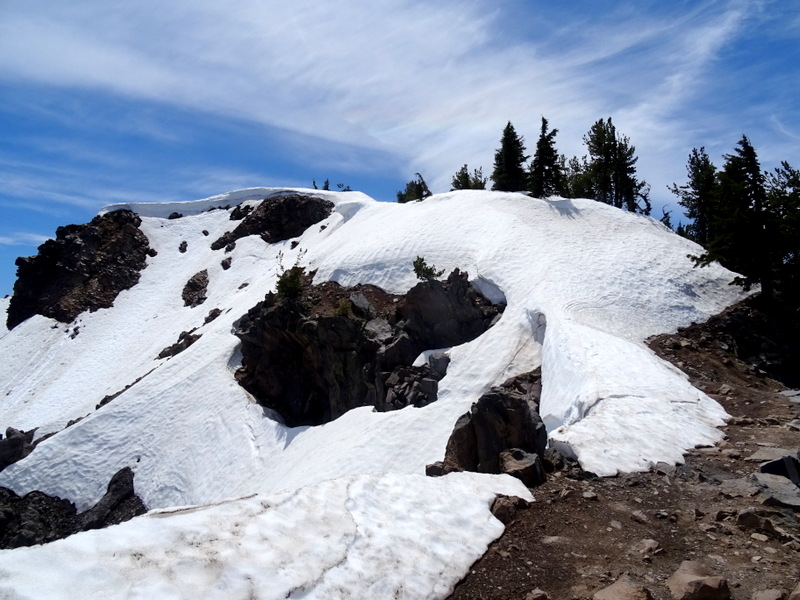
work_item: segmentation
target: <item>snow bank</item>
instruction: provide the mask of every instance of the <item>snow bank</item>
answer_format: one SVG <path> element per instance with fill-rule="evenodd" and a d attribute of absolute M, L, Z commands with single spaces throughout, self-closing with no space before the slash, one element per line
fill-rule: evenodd
<path fill-rule="evenodd" d="M 488 510 L 497 491 L 531 499 L 530 493 L 519 481 L 506 477 L 454 474 L 441 478 L 390 474 L 342 478 L 277 496 L 253 496 L 212 505 L 156 511 L 106 530 L 82 533 L 42 546 L 0 552 L 0 597 L 43 600 L 53 598 L 177 598 L 188 599 L 379 598 L 418 599 L 446 597 L 469 567 L 504 529 Z"/>

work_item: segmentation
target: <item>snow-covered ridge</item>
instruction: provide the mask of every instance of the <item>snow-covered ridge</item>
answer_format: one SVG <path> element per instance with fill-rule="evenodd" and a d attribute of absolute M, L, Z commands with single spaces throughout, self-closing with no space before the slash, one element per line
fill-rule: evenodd
<path fill-rule="evenodd" d="M 132 209 L 142 217 L 141 227 L 155 251 L 136 286 L 119 294 L 113 308 L 83 315 L 67 326 L 36 315 L 0 338 L 0 426 L 59 433 L 41 443 L 30 456 L 0 472 L 0 484 L 21 492 L 37 489 L 74 500 L 81 510 L 98 500 L 112 474 L 126 465 L 134 468 L 136 490 L 150 508 L 213 503 L 254 494 L 289 493 L 366 473 L 411 477 L 441 457 L 453 424 L 486 389 L 541 364 L 543 385 L 541 411 L 553 442 L 577 456 L 585 469 L 601 474 L 643 469 L 658 461 L 678 461 L 686 448 L 718 441 L 725 413 L 715 402 L 691 386 L 684 375 L 655 356 L 643 343 L 646 337 L 708 318 L 742 297 L 740 290 L 728 285 L 734 274 L 716 265 L 696 270 L 686 255 L 700 253 L 700 247 L 672 233 L 656 221 L 589 200 L 535 199 L 519 194 L 479 191 L 451 192 L 406 205 L 378 203 L 360 193 L 252 188 L 189 203 L 111 205 L 103 210 Z M 273 420 L 232 378 L 239 361 L 233 323 L 273 288 L 280 269 L 298 261 L 316 273 L 316 281 L 335 280 L 343 284 L 370 283 L 398 294 L 416 283 L 411 262 L 419 255 L 440 269 L 465 271 L 494 300 L 504 298 L 508 305 L 501 320 L 480 338 L 450 350 L 451 365 L 439 386 L 439 400 L 424 408 L 382 413 L 359 407 L 325 426 L 288 428 Z M 241 238 L 231 253 L 210 250 L 210 243 L 235 226 L 226 210 L 211 210 L 293 191 L 316 194 L 335 203 L 334 213 L 292 241 L 268 245 L 256 236 Z M 185 308 L 180 292 L 191 275 L 208 269 L 208 298 L 201 306 Z M 185 351 L 170 359 L 155 359 L 159 352 L 193 327 L 203 336 Z M 118 392 L 142 378 L 99 411 L 95 407 L 104 396 Z M 222 316 L 204 325 L 205 315 L 219 307 Z M 83 420 L 64 430 L 66 422 L 83 416 Z M 220 265 L 225 257 L 233 259 L 228 270 Z M 173 211 L 185 216 L 168 220 Z"/>
<path fill-rule="evenodd" d="M 118 203 L 107 205 L 100 210 L 99 214 L 120 210 L 130 210 L 143 217 L 167 218 L 174 213 L 178 213 L 184 216 L 193 216 L 208 211 L 225 207 L 234 207 L 250 201 L 260 201 L 266 198 L 293 193 L 301 193 L 305 195 L 312 195 L 339 200 L 339 204 L 347 204 L 355 200 L 363 202 L 369 198 L 361 192 L 340 192 L 332 193 L 304 188 L 290 188 L 254 187 L 225 193 L 199 200 L 156 203 Z"/>

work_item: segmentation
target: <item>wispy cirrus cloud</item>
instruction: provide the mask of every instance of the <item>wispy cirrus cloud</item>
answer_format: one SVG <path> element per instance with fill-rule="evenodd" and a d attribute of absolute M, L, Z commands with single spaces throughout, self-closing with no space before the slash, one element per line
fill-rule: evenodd
<path fill-rule="evenodd" d="M 581 137 L 595 119 L 611 115 L 640 151 L 640 173 L 654 181 L 654 190 L 682 173 L 684 157 L 694 143 L 693 127 L 717 135 L 738 118 L 693 107 L 714 103 L 706 94 L 726 88 L 717 71 L 727 48 L 763 19 L 763 2 L 719 1 L 700 4 L 681 2 L 654 10 L 632 2 L 608 8 L 589 3 L 548 13 L 546 8 L 509 3 L 510 8 L 478 2 L 425 3 L 411 0 L 336 3 L 308 0 L 288 4 L 247 1 L 225 6 L 206 0 L 187 5 L 159 3 L 149 0 L 118 7 L 87 0 L 53 5 L 34 0 L 9 10 L 0 24 L 0 76 L 117 94 L 237 119 L 391 156 L 410 170 L 430 172 L 433 187 L 446 188 L 451 172 L 465 161 L 488 168 L 503 125 L 510 119 L 531 138 L 537 131 L 539 114 L 560 129 L 559 144 L 566 154 L 582 153 Z M 508 27 L 513 20 L 537 23 L 523 34 L 524 26 Z M 667 158 L 673 163 L 670 175 L 662 175 Z"/>
<path fill-rule="evenodd" d="M 731 150 L 741 133 L 749 133 L 766 167 L 784 158 L 797 162 L 800 110 L 792 83 L 800 76 L 797 9 L 776 0 L 719 0 L 654 3 L 577 0 L 569 4 L 521 2 L 387 0 L 383 2 L 303 0 L 287 3 L 252 0 L 223 4 L 206 0 L 180 4 L 143 0 L 130 4 L 83 0 L 61 3 L 32 0 L 4 4 L 0 25 L 0 86 L 5 100 L 0 108 L 0 236 L 5 240 L 25 240 L 14 232 L 37 230 L 49 233 L 57 223 L 84 220 L 109 202 L 192 199 L 250 185 L 310 185 L 312 178 L 354 185 L 382 199 L 391 199 L 404 180 L 419 170 L 435 192 L 449 189 L 451 175 L 465 162 L 489 172 L 505 121 L 512 120 L 532 152 L 542 115 L 558 130 L 557 147 L 568 156 L 585 153 L 581 139 L 594 121 L 609 116 L 637 148 L 639 175 L 651 182 L 655 210 L 676 205 L 665 186 L 684 180 L 686 156 L 692 147 L 704 145 L 715 160 Z"/>
<path fill-rule="evenodd" d="M 23 246 L 38 245 L 49 239 L 48 237 L 37 233 L 23 232 L 13 232 L 6 235 L 0 235 L 0 245 L 5 246 Z"/>

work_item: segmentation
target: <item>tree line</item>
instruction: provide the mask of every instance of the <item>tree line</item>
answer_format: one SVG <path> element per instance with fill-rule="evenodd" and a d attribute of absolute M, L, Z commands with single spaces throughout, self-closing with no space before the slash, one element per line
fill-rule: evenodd
<path fill-rule="evenodd" d="M 591 198 L 630 211 L 649 214 L 651 209 L 649 198 L 650 186 L 637 178 L 635 147 L 631 145 L 628 137 L 619 133 L 610 118 L 595 122 L 583 139 L 589 153 L 580 158 L 574 157 L 568 159 L 557 151 L 555 141 L 558 130 L 550 128 L 547 120 L 542 116 L 540 133 L 532 159 L 526 152 L 524 141 L 509 121 L 503 131 L 499 148 L 495 151 L 493 172 L 488 178 L 483 176 L 482 168 L 475 169 L 470 173 L 468 165 L 463 165 L 452 178 L 452 190 L 473 189 L 486 189 L 488 179 L 492 181 L 492 191 L 522 191 L 539 198 L 556 195 L 568 198 Z M 398 203 L 422 199 L 432 194 L 418 172 L 416 178 L 408 182 L 405 189 L 397 193 Z"/>

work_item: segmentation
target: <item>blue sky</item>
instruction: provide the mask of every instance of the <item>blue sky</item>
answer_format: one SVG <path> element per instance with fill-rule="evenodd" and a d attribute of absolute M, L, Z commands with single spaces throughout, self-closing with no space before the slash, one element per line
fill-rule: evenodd
<path fill-rule="evenodd" d="M 75 0 L 65 3 L 0 1 L 0 295 L 12 292 L 16 256 L 28 255 L 60 225 L 88 221 L 104 204 L 126 201 L 191 200 L 249 186 L 310 186 L 312 179 L 345 183 L 380 200 L 390 200 L 418 170 L 434 192 L 447 191 L 452 175 L 464 162 L 489 174 L 502 128 L 510 119 L 532 149 L 543 115 L 558 129 L 557 147 L 568 156 L 585 154 L 581 139 L 594 121 L 609 116 L 637 149 L 639 176 L 651 184 L 655 217 L 665 205 L 677 223 L 679 211 L 666 185 L 684 182 L 689 150 L 704 145 L 718 166 L 744 132 L 751 138 L 766 169 L 784 160 L 800 167 L 800 4 L 780 1 L 631 1 L 579 0 L 567 3 L 508 0 L 412 1 L 242 0 L 237 3 Z"/>

